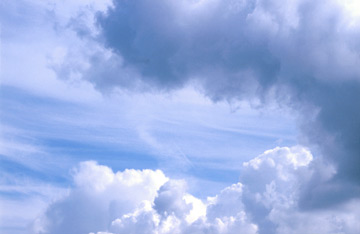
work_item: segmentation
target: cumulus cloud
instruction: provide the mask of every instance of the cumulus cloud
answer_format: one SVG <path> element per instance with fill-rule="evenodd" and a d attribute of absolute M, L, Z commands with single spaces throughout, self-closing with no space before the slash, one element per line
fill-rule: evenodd
<path fill-rule="evenodd" d="M 290 107 L 299 112 L 299 125 L 302 135 L 302 143 L 314 148 L 322 154 L 326 163 L 333 163 L 336 168 L 336 175 L 327 187 L 330 193 L 336 192 L 338 186 L 343 186 L 355 196 L 359 196 L 360 134 L 360 107 L 357 101 L 360 97 L 360 45 L 359 22 L 342 1 L 304 0 L 297 0 L 282 2 L 277 1 L 231 0 L 197 1 L 185 0 L 181 1 L 145 0 L 132 1 L 114 0 L 107 10 L 95 15 L 99 33 L 91 39 L 106 52 L 92 53 L 88 60 L 89 66 L 81 71 L 83 78 L 89 80 L 101 90 L 113 89 L 117 87 L 134 88 L 176 89 L 190 82 L 201 86 L 205 94 L 215 100 L 222 99 L 259 99 L 263 101 L 275 100 Z M 333 199 L 334 205 L 342 201 L 345 196 L 339 196 L 339 200 Z M 315 194 L 309 190 L 308 194 Z"/>
<path fill-rule="evenodd" d="M 35 233 L 50 233 L 54 234 L 61 233 L 88 233 L 92 231 L 99 231 L 107 228 L 110 221 L 132 211 L 145 200 L 153 200 L 157 194 L 157 190 L 169 179 L 160 171 L 144 170 L 143 171 L 131 170 L 127 170 L 115 173 L 108 167 L 99 165 L 92 161 L 81 163 L 78 169 L 74 173 L 74 179 L 75 187 L 68 196 L 50 205 L 43 217 L 36 220 L 34 225 Z"/>
<path fill-rule="evenodd" d="M 81 163 L 78 169 L 74 171 L 74 187 L 68 195 L 50 205 L 44 214 L 35 221 L 33 227 L 33 233 L 105 234 L 136 233 L 220 233 L 242 233 L 247 234 L 294 233 L 339 233 L 356 234 L 360 228 L 357 219 L 360 214 L 357 208 L 360 204 L 360 200 L 353 199 L 339 206 L 327 209 L 321 209 L 309 212 L 298 208 L 302 186 L 308 183 L 314 170 L 313 165 L 315 161 L 308 150 L 299 146 L 289 148 L 285 147 L 269 150 L 254 159 L 244 163 L 241 173 L 240 182 L 227 187 L 214 197 L 209 197 L 205 200 L 199 199 L 188 193 L 185 181 L 169 179 L 161 171 L 143 170 L 127 170 L 115 173 L 109 168 L 91 161 Z M 324 180 L 329 180 L 334 174 L 331 168 L 326 168 L 330 171 L 322 176 Z"/>

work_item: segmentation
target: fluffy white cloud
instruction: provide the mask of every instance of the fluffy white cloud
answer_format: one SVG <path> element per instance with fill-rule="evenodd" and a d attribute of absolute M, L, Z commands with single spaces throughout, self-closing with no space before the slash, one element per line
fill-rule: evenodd
<path fill-rule="evenodd" d="M 260 233 L 276 233 L 280 234 L 291 233 L 358 233 L 360 227 L 357 223 L 352 221 L 358 214 L 356 207 L 360 204 L 360 200 L 354 201 L 350 201 L 345 204 L 338 207 L 329 207 L 321 209 L 304 209 L 301 205 L 301 199 L 308 199 L 308 196 L 304 197 L 304 191 L 309 185 L 318 186 L 332 179 L 336 173 L 333 167 L 325 164 L 319 160 L 314 160 L 310 152 L 306 149 L 302 147 L 297 146 L 290 148 L 285 147 L 268 150 L 263 154 L 248 162 L 244 163 L 244 168 L 240 179 L 245 189 L 242 198 L 246 208 L 246 212 L 253 218 L 253 222 L 259 224 Z M 312 183 L 315 176 L 318 183 Z M 314 194 L 314 196 L 323 196 L 320 194 Z"/>
<path fill-rule="evenodd" d="M 88 161 L 80 164 L 74 175 L 75 187 L 68 196 L 50 205 L 43 217 L 36 220 L 35 233 L 88 233 L 92 231 L 98 231 L 106 229 L 111 221 L 127 213 L 131 212 L 139 206 L 144 201 L 152 201 L 156 197 L 158 189 L 169 179 L 160 171 L 144 170 L 140 171 L 134 170 L 127 170 L 115 173 L 108 167 L 99 165 L 92 161 Z"/>
<path fill-rule="evenodd" d="M 99 234 L 142 233 L 156 234 L 175 233 L 242 233 L 246 234 L 265 233 L 299 233 L 337 233 L 356 234 L 360 228 L 356 221 L 360 214 L 357 208 L 360 204 L 360 200 L 351 200 L 341 205 L 331 208 L 312 210 L 305 210 L 298 206 L 302 188 L 311 181 L 315 169 L 313 157 L 308 150 L 299 146 L 290 148 L 284 147 L 270 150 L 248 162 L 244 163 L 239 183 L 231 185 L 223 190 L 216 196 L 203 201 L 189 194 L 185 181 L 168 179 L 161 171 L 143 170 L 127 170 L 115 173 L 108 167 L 99 165 L 94 162 L 83 162 L 74 172 L 75 187 L 68 196 L 51 204 L 43 216 L 36 220 L 34 227 L 34 233 L 55 233 L 81 234 L 95 233 Z M 327 168 L 333 173 L 326 173 L 322 176 L 324 180 L 329 179 L 334 174 L 334 170 Z"/>

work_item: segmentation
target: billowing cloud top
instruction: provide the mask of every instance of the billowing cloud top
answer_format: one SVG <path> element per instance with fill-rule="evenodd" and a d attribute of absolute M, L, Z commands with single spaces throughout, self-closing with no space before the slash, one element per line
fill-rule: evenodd
<path fill-rule="evenodd" d="M 298 204 L 304 184 L 307 184 L 314 170 L 310 165 L 313 160 L 309 151 L 302 147 L 298 146 L 291 148 L 277 148 L 270 150 L 248 162 L 244 163 L 242 176 L 239 183 L 227 187 L 214 197 L 208 197 L 206 201 L 201 200 L 191 195 L 187 191 L 185 181 L 169 179 L 161 171 L 143 170 L 127 170 L 115 173 L 108 167 L 99 165 L 92 161 L 81 163 L 74 175 L 76 187 L 64 198 L 53 203 L 47 210 L 34 224 L 34 233 L 66 233 L 70 234 L 89 233 L 105 234 L 170 233 L 243 233 L 247 234 L 264 233 L 293 234 L 312 233 L 337 233 L 356 234 L 360 228 L 357 219 L 360 214 L 357 208 L 360 204 L 359 199 L 346 202 L 342 207 L 308 212 L 299 210 Z M 332 168 L 323 168 L 324 172 L 321 178 L 331 175 Z"/>

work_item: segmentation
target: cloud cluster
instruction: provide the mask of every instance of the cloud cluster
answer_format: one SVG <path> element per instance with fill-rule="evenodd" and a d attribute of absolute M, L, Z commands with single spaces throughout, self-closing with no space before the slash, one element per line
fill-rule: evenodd
<path fill-rule="evenodd" d="M 360 97 L 360 40 L 359 19 L 354 17 L 345 4 L 335 0 L 328 1 L 320 0 L 312 1 L 304 0 L 280 1 L 228 0 L 224 1 L 216 0 L 194 1 L 190 0 L 170 1 L 159 0 L 155 1 L 143 0 L 134 1 L 114 0 L 109 8 L 96 16 L 99 33 L 91 39 L 104 49 L 90 55 L 88 68 L 82 70 L 82 77 L 90 81 L 101 90 L 123 87 L 129 88 L 148 87 L 163 90 L 176 89 L 188 83 L 195 83 L 201 86 L 206 94 L 214 100 L 223 99 L 233 100 L 246 99 L 275 100 L 280 103 L 291 107 L 299 113 L 299 124 L 302 135 L 302 143 L 319 150 L 326 162 L 335 164 L 337 174 L 327 189 L 329 193 L 337 192 L 342 185 L 355 196 L 359 196 L 360 172 L 360 105 L 358 101 Z M 334 204 L 343 201 L 339 198 Z"/>
<path fill-rule="evenodd" d="M 144 170 L 143 171 L 131 170 L 126 170 L 122 172 L 113 173 L 111 169 L 105 166 L 97 165 L 94 161 L 89 161 L 81 164 L 78 169 L 74 172 L 74 179 L 75 187 L 67 197 L 52 204 L 47 210 L 43 217 L 35 221 L 34 226 L 35 233 L 50 233 L 54 234 L 61 233 L 88 233 L 94 230 L 106 229 L 109 221 L 121 216 L 133 210 L 145 200 L 152 200 L 156 197 L 158 189 L 169 179 L 160 171 Z"/>
<path fill-rule="evenodd" d="M 230 186 L 224 189 L 216 196 L 201 200 L 188 193 L 185 181 L 169 179 L 161 171 L 143 170 L 127 170 L 115 173 L 108 167 L 99 165 L 94 161 L 83 162 L 74 174 L 75 188 L 65 197 L 51 204 L 45 213 L 34 222 L 33 232 L 38 234 L 53 233 L 83 234 L 158 233 L 242 233 L 246 234 L 295 233 L 337 233 L 356 234 L 360 228 L 357 219 L 360 214 L 357 208 L 360 204 L 360 200 L 351 200 L 336 208 L 312 211 L 301 210 L 298 205 L 301 195 L 302 187 L 311 181 L 311 174 L 315 171 L 313 167 L 314 161 L 310 152 L 301 146 L 278 148 L 270 150 L 248 162 L 244 163 L 239 183 Z M 323 168 L 322 179 L 327 180 L 333 176 L 333 168 Z"/>
<path fill-rule="evenodd" d="M 249 88 L 249 84 L 255 85 L 255 87 L 265 89 L 278 82 L 291 83 L 312 79 L 325 80 L 359 80 L 360 70 L 357 65 L 360 60 L 357 54 L 360 44 L 354 39 L 358 38 L 358 24 L 349 25 L 350 20 L 346 13 L 336 1 L 328 1 L 325 6 L 321 0 L 314 1 L 296 0 L 281 3 L 274 1 L 234 0 L 218 1 L 166 1 L 162 0 L 152 1 L 145 0 L 133 1 L 115 0 L 108 12 L 99 15 L 97 19 L 105 45 L 118 55 L 123 58 L 125 63 L 139 71 L 143 79 L 150 83 L 165 87 L 176 87 L 190 79 L 201 78 L 212 96 L 242 96 L 241 88 Z M 99 81 L 112 86 L 117 84 L 105 78 Z"/>

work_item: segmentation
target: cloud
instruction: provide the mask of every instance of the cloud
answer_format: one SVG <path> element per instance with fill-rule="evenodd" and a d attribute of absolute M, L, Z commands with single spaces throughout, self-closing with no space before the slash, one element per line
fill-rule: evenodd
<path fill-rule="evenodd" d="M 68 233 L 108 231 L 113 232 L 138 232 L 141 227 L 160 232 L 194 232 L 229 233 L 241 230 L 246 233 L 263 232 L 295 233 L 318 232 L 322 233 L 335 232 L 355 233 L 358 228 L 353 222 L 359 214 L 352 208 L 358 206 L 359 186 L 360 125 L 359 98 L 359 24 L 338 1 L 318 1 L 297 0 L 280 3 L 276 1 L 187 1 L 113 1 L 83 1 L 77 3 L 52 1 L 37 3 L 26 0 L 17 3 L 6 1 L 1 11 L 4 57 L 4 83 L 68 100 L 83 99 L 88 101 L 100 99 L 92 86 L 79 78 L 88 80 L 104 93 L 110 89 L 122 88 L 146 90 L 173 90 L 188 84 L 200 85 L 205 93 L 214 100 L 259 99 L 266 102 L 273 98 L 280 103 L 286 104 L 299 112 L 303 142 L 319 150 L 323 157 L 314 160 L 306 150 L 282 148 L 272 150 L 243 166 L 240 183 L 225 189 L 216 197 L 207 201 L 202 201 L 187 193 L 184 182 L 170 180 L 160 171 L 129 171 L 114 173 L 109 168 L 89 162 L 80 165 L 74 176 L 74 188 L 70 195 L 52 204 L 44 215 L 34 223 L 35 232 Z M 59 77 L 84 87 L 71 89 L 65 83 L 55 79 L 52 69 Z M 14 144 L 11 140 L 3 153 L 12 153 Z M 19 59 L 20 50 L 32 55 Z M 158 145 L 148 136 L 149 144 Z M 19 43 L 20 38 L 27 43 Z M 160 150 L 168 151 L 160 145 Z M 25 35 L 19 36 L 17 30 Z"/>
<path fill-rule="evenodd" d="M 171 90 L 180 88 L 189 83 L 201 86 L 205 94 L 215 100 L 255 100 L 259 99 L 263 104 L 275 100 L 282 105 L 287 105 L 298 112 L 302 143 L 314 148 L 324 157 L 324 161 L 335 165 L 337 174 L 331 183 L 340 185 L 346 183 L 347 189 L 358 197 L 359 181 L 360 149 L 359 145 L 360 107 L 357 101 L 360 97 L 360 64 L 359 24 L 354 15 L 349 13 L 347 5 L 337 1 L 318 1 L 297 0 L 284 2 L 243 0 L 213 1 L 150 1 L 146 0 L 132 1 L 115 0 L 105 13 L 98 13 L 96 18 L 100 33 L 91 39 L 108 53 L 94 53 L 89 60 L 90 67 L 82 71 L 82 77 L 91 81 L 100 91 L 117 88 Z M 334 204 L 343 201 L 338 199 Z"/>
<path fill-rule="evenodd" d="M 152 84 L 165 87 L 175 87 L 195 77 L 200 77 L 207 87 L 210 95 L 229 96 L 242 96 L 238 89 L 247 88 L 253 81 L 258 88 L 266 88 L 279 81 L 284 82 L 302 79 L 324 79 L 357 79 L 360 71 L 356 64 L 360 61 L 354 50 L 357 45 L 349 39 L 357 36 L 354 28 L 347 27 L 345 16 L 334 0 L 324 6 L 321 1 L 291 1 L 281 4 L 276 1 L 193 1 L 119 1 L 114 1 L 114 3 L 107 13 L 99 16 L 98 21 L 105 44 L 109 48 L 117 55 L 124 58 L 124 63 L 136 68 L 141 74 L 143 79 Z M 103 79 L 98 82 L 108 82 L 112 85 L 110 80 Z M 302 74 L 308 76 L 300 78 Z"/>
<path fill-rule="evenodd" d="M 82 5 L 60 5 L 52 4 L 46 5 L 58 27 L 50 39 L 64 33 L 63 38 L 71 38 L 69 50 L 60 48 L 47 58 L 32 59 L 31 61 L 48 61 L 51 68 L 63 79 L 75 80 L 80 77 L 91 82 L 101 91 L 117 88 L 170 90 L 179 88 L 186 84 L 195 84 L 201 86 L 205 94 L 215 100 L 261 99 L 265 103 L 271 99 L 291 107 L 299 113 L 299 126 L 302 132 L 302 141 L 324 157 L 315 161 L 309 182 L 303 185 L 299 205 L 303 210 L 325 208 L 338 205 L 360 196 L 359 181 L 360 150 L 359 143 L 360 109 L 357 101 L 360 97 L 359 36 L 359 24 L 338 1 L 315 1 L 297 0 L 280 3 L 276 1 L 253 1 L 249 0 L 207 1 L 118 1 L 104 5 L 92 0 Z M 13 19 L 4 15 L 4 35 L 9 38 L 14 35 L 9 26 Z M 25 82 L 13 77 L 27 77 L 17 72 L 28 70 L 11 69 L 16 73 L 3 76 L 21 85 Z M 38 24 L 24 19 L 31 18 L 29 14 L 17 14 L 16 22 Z M 35 87 L 47 87 L 45 80 L 30 82 Z M 39 12 L 37 20 L 45 15 L 42 7 Z M 10 62 L 19 60 L 15 56 L 8 56 Z M 84 97 L 90 92 L 80 93 L 75 96 Z M 40 30 L 36 27 L 44 35 L 48 35 L 48 30 Z M 46 24 L 47 29 L 52 27 L 52 21 Z M 52 87 L 58 87 L 58 81 L 54 81 Z M 30 5 L 31 1 L 23 1 Z"/>
<path fill-rule="evenodd" d="M 51 204 L 43 215 L 35 221 L 33 233 L 78 233 L 114 234 L 127 233 L 242 233 L 248 234 L 293 233 L 340 233 L 355 234 L 359 229 L 357 218 L 360 214 L 357 208 L 360 203 L 360 199 L 353 199 L 336 207 L 309 211 L 300 209 L 299 204 L 302 189 L 312 178 L 311 174 L 319 170 L 314 170 L 314 160 L 311 154 L 307 149 L 300 146 L 289 148 L 285 147 L 269 150 L 257 157 L 245 163 L 241 172 L 240 182 L 227 187 L 214 197 L 209 197 L 205 200 L 199 199 L 187 192 L 186 181 L 169 179 L 161 171 L 143 170 L 127 170 L 115 173 L 109 168 L 98 164 L 92 161 L 84 162 L 74 171 L 74 187 L 69 195 Z M 322 179 L 327 180 L 334 176 L 331 168 L 327 168 L 331 172 L 322 174 Z"/>
<path fill-rule="evenodd" d="M 157 194 L 157 190 L 169 179 L 160 171 L 145 170 L 141 171 L 133 170 L 126 170 L 122 172 L 113 173 L 111 169 L 105 166 L 98 165 L 92 161 L 88 161 L 80 164 L 78 169 L 74 171 L 74 178 L 75 188 L 67 197 L 52 204 L 47 210 L 43 217 L 35 221 L 35 233 L 50 233 L 54 234 L 61 233 L 88 233 L 92 231 L 99 231 L 107 228 L 110 221 L 131 211 L 141 204 L 142 200 L 153 200 Z"/>

